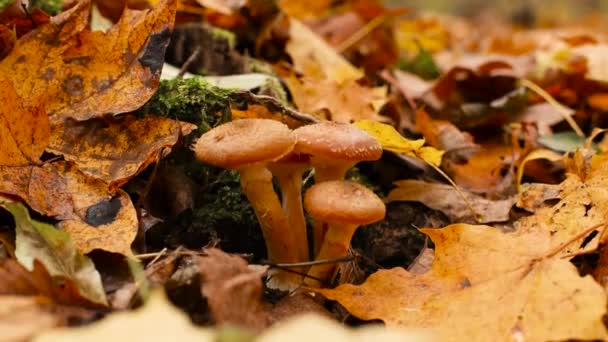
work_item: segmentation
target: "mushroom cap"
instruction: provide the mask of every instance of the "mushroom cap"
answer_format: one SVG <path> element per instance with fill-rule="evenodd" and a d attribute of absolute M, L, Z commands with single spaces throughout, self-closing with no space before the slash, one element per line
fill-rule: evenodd
<path fill-rule="evenodd" d="M 284 124 L 275 120 L 252 118 L 232 121 L 216 127 L 202 135 L 196 142 L 193 148 L 197 159 L 209 164 L 225 168 L 238 168 L 250 164 L 277 160 L 291 152 L 295 144 L 295 137 L 290 129 Z"/>
<path fill-rule="evenodd" d="M 354 125 L 327 121 L 301 127 L 293 131 L 297 141 L 294 150 L 297 153 L 301 153 L 333 159 L 349 161 L 363 161 L 376 160 L 380 158 L 382 154 L 382 147 L 380 143 L 370 135 Z"/>
<path fill-rule="evenodd" d="M 328 181 L 313 185 L 305 194 L 304 205 L 307 212 L 315 219 L 326 222 L 337 222 L 355 224 L 359 225 L 364 224 L 368 224 L 384 219 L 386 209 L 382 200 L 373 192 L 360 184 L 348 181 Z"/>

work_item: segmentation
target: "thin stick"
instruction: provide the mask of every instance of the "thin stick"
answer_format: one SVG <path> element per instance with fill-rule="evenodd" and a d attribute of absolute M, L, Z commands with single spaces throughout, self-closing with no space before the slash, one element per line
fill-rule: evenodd
<path fill-rule="evenodd" d="M 283 115 L 288 116 L 298 121 L 306 123 L 318 123 L 320 120 L 309 114 L 297 111 L 286 106 L 277 99 L 271 96 L 254 94 L 248 91 L 236 91 L 231 95 L 231 99 L 240 102 L 245 102 L 249 104 L 257 104 L 262 105 L 269 109 L 272 112 L 277 112 Z"/>
<path fill-rule="evenodd" d="M 318 265 L 338 263 L 344 262 L 348 262 L 354 260 L 354 257 L 349 255 L 350 256 L 346 256 L 335 258 L 319 260 L 305 262 L 291 263 L 279 263 L 263 262 L 260 264 L 265 265 L 272 267 L 282 268 L 297 267 L 304 267 Z"/>
<path fill-rule="evenodd" d="M 342 42 L 335 48 L 339 53 L 343 52 L 355 44 L 366 36 L 385 21 L 388 17 L 385 15 L 381 15 L 376 17 L 370 21 L 368 23 L 358 30 L 352 35 Z"/>
<path fill-rule="evenodd" d="M 567 246 L 583 237 L 584 237 L 593 231 L 602 226 L 605 226 L 606 222 L 603 222 L 589 227 L 575 235 L 565 242 L 559 245 L 549 252 L 550 253 L 545 254 L 544 258 L 549 258 L 554 256 L 560 252 Z"/>
<path fill-rule="evenodd" d="M 577 135 L 584 137 L 585 135 L 581 129 L 571 116 L 570 114 L 572 110 L 569 108 L 563 105 L 556 100 L 548 93 L 543 89 L 534 83 L 526 79 L 520 79 L 520 84 L 528 88 L 533 91 L 541 97 L 558 111 L 567 122 Z"/>
<path fill-rule="evenodd" d="M 430 166 L 449 182 L 457 192 L 463 200 L 475 219 L 478 223 L 481 223 L 481 215 L 476 212 L 472 204 L 465 195 L 464 193 L 452 179 L 442 170 L 438 167 L 427 161 L 423 159 Z"/>
<path fill-rule="evenodd" d="M 183 77 L 186 73 L 188 69 L 200 54 L 202 50 L 200 45 L 199 44 L 196 48 L 184 63 L 180 69 L 180 70 L 176 78 L 183 78 Z"/>

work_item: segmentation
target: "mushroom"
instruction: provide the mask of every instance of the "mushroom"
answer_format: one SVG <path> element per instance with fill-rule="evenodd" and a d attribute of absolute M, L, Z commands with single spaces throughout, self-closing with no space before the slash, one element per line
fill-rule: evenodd
<path fill-rule="evenodd" d="M 313 185 L 305 194 L 304 203 L 307 212 L 316 220 L 328 223 L 329 228 L 319 252 L 315 260 L 322 260 L 340 257 L 347 254 L 351 240 L 358 226 L 373 223 L 383 219 L 386 211 L 383 201 L 373 192 L 367 188 L 357 183 L 346 181 L 329 181 Z M 334 264 L 313 265 L 307 274 L 312 277 L 305 281 L 308 285 L 319 286 L 319 280 L 323 281 L 329 279 L 335 268 Z"/>
<path fill-rule="evenodd" d="M 282 206 L 288 218 L 290 230 L 294 236 L 299 261 L 309 261 L 309 250 L 306 225 L 302 203 L 302 177 L 304 172 L 309 166 L 309 159 L 305 156 L 292 153 L 278 161 L 270 164 L 269 168 L 277 180 L 282 196 Z"/>
<path fill-rule="evenodd" d="M 319 183 L 327 181 L 344 179 L 346 172 L 358 162 L 376 160 L 382 156 L 382 146 L 376 139 L 354 125 L 334 122 L 322 122 L 301 127 L 293 131 L 296 139 L 295 153 L 311 155 L 311 164 L 315 170 L 315 182 Z M 313 222 L 313 242 L 315 254 L 319 251 L 326 229 L 321 223 Z"/>
<path fill-rule="evenodd" d="M 290 153 L 295 145 L 295 137 L 290 129 L 285 125 L 277 121 L 266 119 L 242 119 L 223 124 L 203 134 L 196 142 L 193 148 L 197 159 L 209 164 L 229 169 L 235 169 L 239 171 L 241 184 L 243 192 L 248 198 L 260 224 L 265 241 L 269 260 L 278 263 L 291 263 L 299 261 L 295 241 L 289 227 L 288 219 L 274 190 L 272 182 L 272 174 L 267 167 L 268 163 L 278 160 Z M 268 286 L 284 289 L 292 289 L 299 285 L 301 277 L 293 273 L 278 271 L 271 279 Z"/>

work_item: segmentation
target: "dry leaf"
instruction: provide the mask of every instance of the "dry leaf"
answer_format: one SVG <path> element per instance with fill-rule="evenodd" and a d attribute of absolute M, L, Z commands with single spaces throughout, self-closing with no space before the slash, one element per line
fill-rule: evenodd
<path fill-rule="evenodd" d="M 105 319 L 84 327 L 76 328 L 61 328 L 46 332 L 36 337 L 33 341 L 40 342 L 51 342 L 80 341 L 84 340 L 93 342 L 122 341 L 137 341 L 145 338 L 146 342 L 191 341 L 210 342 L 214 341 L 213 334 L 209 329 L 198 327 L 193 325 L 187 315 L 170 303 L 164 293 L 158 291 L 153 293 L 142 308 L 129 312 L 114 313 Z"/>
<path fill-rule="evenodd" d="M 606 310 L 605 304 L 606 296 L 601 287 L 588 276 L 580 277 L 574 266 L 567 261 L 559 258 L 541 258 L 549 252 L 543 239 L 530 235 L 505 234 L 492 227 L 457 224 L 441 229 L 423 229 L 436 244 L 436 255 L 432 268 L 428 273 L 421 275 L 412 274 L 400 268 L 380 271 L 371 276 L 361 286 L 343 285 L 333 290 L 327 289 L 317 291 L 330 299 L 336 300 L 356 316 L 363 319 L 381 319 L 389 326 L 435 328 L 441 341 L 461 341 L 468 340 L 491 341 L 506 341 L 515 340 L 538 341 L 576 339 L 604 339 L 608 337 L 601 319 Z"/>
<path fill-rule="evenodd" d="M 37 334 L 54 327 L 59 323 L 60 318 L 44 308 L 36 297 L 14 296 L 0 295 L 0 330 L 2 333 L 2 340 L 6 342 L 15 342 L 28 341 Z"/>
<path fill-rule="evenodd" d="M 262 278 L 263 272 L 256 271 L 249 269 L 246 261 L 237 256 L 227 254 L 218 249 L 205 249 L 206 256 L 200 257 L 198 262 L 201 276 L 201 291 L 206 298 L 215 323 L 220 324 L 231 324 L 249 328 L 255 331 L 260 331 L 268 325 L 269 321 L 268 312 L 261 301 L 263 287 Z"/>
<path fill-rule="evenodd" d="M 469 133 L 460 131 L 457 127 L 448 121 L 442 120 L 433 120 L 427 112 L 419 108 L 416 112 L 416 127 L 420 133 L 424 136 L 425 140 L 429 145 L 452 155 L 457 154 L 459 160 L 466 160 L 473 153 L 479 149 L 478 145 L 474 143 L 473 138 Z"/>
<path fill-rule="evenodd" d="M 95 178 L 100 179 L 112 186 L 119 186 L 125 183 L 157 159 L 163 148 L 171 147 L 177 142 L 180 136 L 190 133 L 196 126 L 160 117 L 149 117 L 138 119 L 131 115 L 118 118 L 109 120 L 98 119 L 81 122 L 69 120 L 53 126 L 48 151 L 56 154 L 63 155 L 66 160 L 73 161 L 83 173 Z"/>
<path fill-rule="evenodd" d="M 452 222 L 475 223 L 505 222 L 509 220 L 509 213 L 515 201 L 514 197 L 501 200 L 492 201 L 465 191 L 458 192 L 454 187 L 446 184 L 432 183 L 415 180 L 402 180 L 394 183 L 397 187 L 390 192 L 386 198 L 390 201 L 418 201 L 433 209 L 441 211 L 447 215 Z M 473 213 L 468 205 L 461 196 L 464 195 L 474 211 Z"/>
<path fill-rule="evenodd" d="M 22 166 L 12 167 L 0 166 L 0 193 L 3 194 L 16 196 L 25 202 L 34 210 L 44 215 L 54 217 L 58 219 L 67 219 L 73 217 L 73 205 L 71 195 L 67 188 L 66 182 L 62 174 L 52 164 L 46 164 L 42 166 Z M 52 192 L 53 196 L 49 196 Z"/>
<path fill-rule="evenodd" d="M 385 121 L 387 120 L 378 114 L 379 110 L 386 101 L 386 88 L 371 88 L 359 85 L 355 80 L 348 80 L 341 83 L 328 79 L 315 79 L 306 77 L 299 79 L 293 76 L 285 79 L 293 96 L 295 102 L 298 108 L 302 111 L 312 113 L 317 113 L 327 110 L 330 112 L 329 118 L 333 121 L 349 123 L 358 120 L 368 120 Z"/>
<path fill-rule="evenodd" d="M 65 116 L 83 120 L 109 113 L 121 113 L 137 109 L 149 99 L 157 88 L 164 57 L 164 50 L 169 41 L 175 13 L 176 0 L 163 0 L 151 11 L 125 11 L 120 22 L 106 33 L 87 29 L 91 1 L 80 2 L 73 8 L 53 18 L 51 22 L 36 29 L 19 39 L 10 54 L 0 62 L 0 74 L 11 83 L 20 98 L 42 99 L 53 121 L 61 121 Z"/>
<path fill-rule="evenodd" d="M 32 220 L 26 208 L 19 203 L 14 203 L 0 198 L 0 205 L 12 214 L 16 223 L 16 248 L 15 253 L 17 260 L 27 269 L 33 272 L 36 259 L 43 265 L 51 276 L 62 276 L 73 280 L 82 296 L 95 303 L 106 305 L 107 303 L 100 276 L 91 260 L 76 251 L 68 234 L 55 228 L 50 225 Z"/>
<path fill-rule="evenodd" d="M 65 178 L 68 190 L 72 197 L 74 209 L 74 218 L 61 221 L 56 225 L 68 233 L 79 252 L 85 254 L 97 249 L 118 253 L 128 256 L 132 255 L 130 247 L 138 232 L 138 221 L 136 211 L 127 193 L 121 189 L 110 191 L 107 184 L 99 180 L 89 177 L 80 171 L 72 164 L 65 162 L 57 162 L 53 164 Z"/>
<path fill-rule="evenodd" d="M 23 166 L 39 163 L 39 158 L 46 147 L 49 139 L 49 127 L 48 118 L 43 107 L 28 95 L 22 97 L 15 90 L 11 82 L 3 78 L 8 76 L 2 70 L 2 61 L 0 61 L 0 95 L 0 129 L 0 166 Z"/>
<path fill-rule="evenodd" d="M 309 77 L 319 80 L 326 79 L 334 81 L 338 84 L 349 81 L 353 81 L 361 78 L 364 74 L 353 66 L 335 51 L 332 47 L 316 34 L 298 20 L 291 18 L 289 33 L 290 39 L 287 45 L 286 50 L 292 59 L 295 69 Z"/>

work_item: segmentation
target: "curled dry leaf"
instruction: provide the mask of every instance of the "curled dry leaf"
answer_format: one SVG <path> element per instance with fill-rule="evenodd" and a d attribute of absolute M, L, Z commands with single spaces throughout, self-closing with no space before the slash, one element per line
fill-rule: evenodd
<path fill-rule="evenodd" d="M 60 318 L 44 307 L 36 297 L 30 296 L 30 297 L 11 295 L 2 295 L 0 298 L 0 331 L 2 331 L 2 339 L 9 342 L 16 341 L 28 341 L 37 334 L 54 327 L 59 324 Z"/>
<path fill-rule="evenodd" d="M 53 121 L 60 121 L 66 117 L 83 120 L 109 113 L 122 113 L 137 109 L 149 99 L 157 88 L 163 63 L 164 51 L 170 38 L 177 0 L 162 0 L 152 11 L 125 11 L 120 21 L 107 32 L 92 31 L 87 28 L 91 2 L 86 0 L 80 2 L 73 8 L 53 18 L 51 22 L 37 28 L 17 41 L 11 53 L 0 62 L 0 72 L 15 88 L 17 96 L 24 98 L 42 99 Z"/>
<path fill-rule="evenodd" d="M 503 233 L 493 227 L 458 224 L 441 229 L 423 229 L 431 238 L 436 246 L 435 260 L 430 271 L 421 275 L 412 274 L 401 268 L 380 271 L 369 277 L 361 286 L 343 285 L 335 289 L 316 290 L 328 298 L 340 302 L 349 312 L 362 319 L 381 319 L 389 326 L 434 328 L 438 333 L 438 341 L 459 341 L 468 340 L 491 341 L 524 340 L 537 341 L 573 339 L 604 339 L 608 336 L 601 319 L 606 311 L 605 305 L 606 295 L 601 287 L 588 276 L 580 277 L 575 267 L 567 261 L 555 256 L 544 258 L 551 250 L 543 237 L 529 234 Z"/>
<path fill-rule="evenodd" d="M 415 201 L 420 202 L 433 209 L 441 211 L 447 215 L 452 222 L 475 223 L 504 222 L 509 220 L 509 213 L 516 199 L 513 197 L 501 200 L 489 200 L 477 195 L 464 191 L 459 192 L 452 186 L 445 184 L 427 182 L 415 180 L 402 180 L 394 183 L 397 187 L 390 192 L 386 198 L 390 201 Z M 474 211 L 473 213 L 467 203 L 463 200 L 462 195 L 464 195 Z"/>
<path fill-rule="evenodd" d="M 255 331 L 260 331 L 269 324 L 268 310 L 261 301 L 263 286 L 261 277 L 263 273 L 249 269 L 246 261 L 237 256 L 227 254 L 218 249 L 206 249 L 206 256 L 200 257 L 198 262 L 201 276 L 201 292 L 207 299 L 212 316 L 217 324 L 232 324 L 249 328 Z"/>
<path fill-rule="evenodd" d="M 13 86 L 6 78 L 12 71 L 2 72 L 2 62 L 0 61 L 0 104 L 0 138 L 0 166 L 24 166 L 38 163 L 40 157 L 44 151 L 49 139 L 49 127 L 48 118 L 42 105 L 37 101 L 26 94 L 25 96 L 20 95 Z"/>
<path fill-rule="evenodd" d="M 105 295 L 100 276 L 91 260 L 77 251 L 67 233 L 59 230 L 50 225 L 32 220 L 27 210 L 23 205 L 0 198 L 0 204 L 13 215 L 16 223 L 16 246 L 15 255 L 20 264 L 30 271 L 34 270 L 35 260 L 39 261 L 46 269 L 51 276 L 62 276 L 74 281 L 81 295 L 92 302 L 103 305 L 107 304 Z"/>
<path fill-rule="evenodd" d="M 120 188 L 114 192 L 110 191 L 107 184 L 99 180 L 90 177 L 81 172 L 72 164 L 65 162 L 58 162 L 53 164 L 62 174 L 67 184 L 67 188 L 72 197 L 74 208 L 74 218 L 61 221 L 56 225 L 68 233 L 79 252 L 86 253 L 99 249 L 129 256 L 132 254 L 130 247 L 137 234 L 138 228 L 137 213 L 127 193 Z"/>
<path fill-rule="evenodd" d="M 161 117 L 148 117 L 139 119 L 132 115 L 128 115 L 117 119 L 105 120 L 99 119 L 82 122 L 68 120 L 52 127 L 50 142 L 47 151 L 64 156 L 66 160 L 73 161 L 82 172 L 90 176 L 104 181 L 112 186 L 119 186 L 123 184 L 157 159 L 163 148 L 171 147 L 179 140 L 180 136 L 188 134 L 196 127 L 192 124 L 184 123 Z"/>

